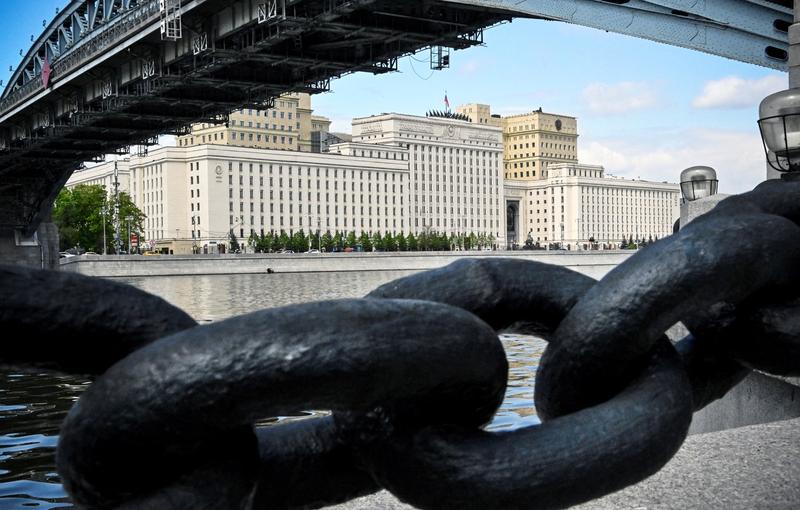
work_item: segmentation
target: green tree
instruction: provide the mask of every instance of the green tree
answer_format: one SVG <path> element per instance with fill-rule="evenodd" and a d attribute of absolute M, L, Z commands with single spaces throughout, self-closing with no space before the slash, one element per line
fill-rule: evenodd
<path fill-rule="evenodd" d="M 360 243 L 364 252 L 372 252 L 372 243 L 369 236 L 366 232 L 362 232 L 359 238 L 359 245 Z"/>
<path fill-rule="evenodd" d="M 451 249 L 451 245 L 449 240 L 447 234 L 443 232 L 439 237 L 439 250 L 442 251 L 450 251 Z"/>
<path fill-rule="evenodd" d="M 377 231 L 372 235 L 371 240 L 373 246 L 375 250 L 382 250 L 383 248 L 383 240 L 380 231 Z"/>
<path fill-rule="evenodd" d="M 395 239 L 393 235 L 389 232 L 383 237 L 383 250 L 388 252 L 392 252 L 397 251 L 397 247 Z"/>
<path fill-rule="evenodd" d="M 303 229 L 301 229 L 294 233 L 291 239 L 291 248 L 294 252 L 299 253 L 303 253 L 309 250 L 308 242 L 308 238 L 305 234 Z"/>
<path fill-rule="evenodd" d="M 52 215 L 54 222 L 59 228 L 61 250 L 65 250 L 79 245 L 86 250 L 103 253 L 103 224 L 105 218 L 106 238 L 106 248 L 109 253 L 113 253 L 114 239 L 114 214 L 115 204 L 112 198 L 108 197 L 104 185 L 79 185 L 71 189 L 62 189 L 55 202 Z M 135 205 L 127 193 L 120 193 L 118 197 L 120 225 L 120 239 L 123 246 L 127 249 L 128 218 L 130 217 L 130 231 L 139 233 L 140 242 L 144 239 L 142 226 L 146 217 Z M 106 214 L 101 213 L 105 210 Z"/>
<path fill-rule="evenodd" d="M 274 248 L 278 250 L 283 250 L 290 249 L 290 242 L 291 240 L 288 234 L 282 229 L 279 235 L 277 242 L 277 246 Z"/>
<path fill-rule="evenodd" d="M 357 243 L 356 236 L 354 231 L 350 231 L 346 237 L 345 246 L 351 248 L 355 248 Z"/>
<path fill-rule="evenodd" d="M 342 235 L 337 229 L 337 232 L 336 230 L 332 239 L 332 243 L 336 251 L 342 251 L 343 249 L 344 240 Z"/>
<path fill-rule="evenodd" d="M 238 240 L 234 232 L 232 227 L 229 232 L 229 234 L 230 252 L 234 252 L 239 249 L 239 245 Z"/>
<path fill-rule="evenodd" d="M 324 233 L 321 240 L 324 251 L 328 252 L 332 251 L 333 247 L 333 238 L 329 230 Z"/>
<path fill-rule="evenodd" d="M 399 251 L 404 252 L 408 250 L 408 244 L 405 236 L 402 232 L 396 237 L 396 241 L 397 245 Z"/>
<path fill-rule="evenodd" d="M 267 253 L 272 250 L 272 232 L 265 234 L 260 236 L 258 243 L 257 248 L 260 252 Z"/>
<path fill-rule="evenodd" d="M 427 251 L 429 248 L 429 237 L 428 233 L 423 231 L 423 232 L 418 233 L 416 240 L 417 250 L 420 251 Z"/>
<path fill-rule="evenodd" d="M 418 251 L 419 247 L 417 238 L 416 237 L 413 233 L 410 233 L 407 239 L 408 251 Z"/>
<path fill-rule="evenodd" d="M 315 232 L 309 235 L 310 240 L 312 249 L 321 249 L 321 236 L 318 230 Z"/>

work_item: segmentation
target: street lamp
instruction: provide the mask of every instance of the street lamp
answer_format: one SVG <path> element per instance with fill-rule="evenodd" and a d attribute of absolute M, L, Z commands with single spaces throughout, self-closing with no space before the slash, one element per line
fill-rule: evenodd
<path fill-rule="evenodd" d="M 800 88 L 792 88 L 767 96 L 761 103 L 759 110 L 759 127 L 769 166 L 782 173 L 784 179 L 796 179 L 800 172 Z"/>
<path fill-rule="evenodd" d="M 716 173 L 713 168 L 705 166 L 695 166 L 686 169 L 681 172 L 680 179 L 680 185 L 683 197 L 686 203 L 717 194 L 718 182 Z"/>
<path fill-rule="evenodd" d="M 127 222 L 128 230 L 128 253 L 130 256 L 131 252 L 131 222 L 133 221 L 133 217 L 129 215 L 125 218 Z"/>
<path fill-rule="evenodd" d="M 100 211 L 100 213 L 103 218 L 103 255 L 107 255 L 107 251 L 106 228 L 106 218 L 109 212 L 106 206 L 103 206 Z"/>

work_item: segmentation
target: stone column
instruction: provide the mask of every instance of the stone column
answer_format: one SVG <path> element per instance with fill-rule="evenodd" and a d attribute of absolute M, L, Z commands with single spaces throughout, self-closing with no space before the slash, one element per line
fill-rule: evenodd
<path fill-rule="evenodd" d="M 721 201 L 730 196 L 726 194 L 716 194 L 711 196 L 706 197 L 693 201 L 688 202 L 684 200 L 680 207 L 680 228 L 684 227 L 691 221 L 713 209 Z"/>

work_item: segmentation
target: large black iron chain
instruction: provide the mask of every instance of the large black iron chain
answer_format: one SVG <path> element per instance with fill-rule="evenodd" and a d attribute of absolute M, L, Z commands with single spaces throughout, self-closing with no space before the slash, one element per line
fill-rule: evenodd
<path fill-rule="evenodd" d="M 128 287 L 82 276 L 0 267 L 0 323 L 8 334 L 0 345 L 0 362 L 31 364 L 98 375 L 63 423 L 57 454 L 58 470 L 73 501 L 86 508 L 313 508 L 346 500 L 384 488 L 419 508 L 557 508 L 583 502 L 632 484 L 654 473 L 669 460 L 685 439 L 693 411 L 724 395 L 753 368 L 781 375 L 800 375 L 800 183 L 771 181 L 744 195 L 732 197 L 670 237 L 641 250 L 598 282 L 567 269 L 533 262 L 496 258 L 468 259 L 386 284 L 359 300 L 328 301 L 266 310 L 202 326 L 161 300 Z M 536 378 L 535 401 L 543 424 L 504 433 L 482 430 L 501 403 L 508 369 L 498 330 L 529 331 L 549 341 Z M 311 409 L 330 409 L 330 416 L 268 427 L 256 426 L 261 419 Z M 665 331 L 680 320 L 692 333 L 675 345 L 666 338 Z"/>

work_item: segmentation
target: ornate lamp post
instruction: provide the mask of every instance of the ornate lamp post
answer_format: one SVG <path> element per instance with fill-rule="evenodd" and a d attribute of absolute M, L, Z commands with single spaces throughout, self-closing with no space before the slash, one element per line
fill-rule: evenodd
<path fill-rule="evenodd" d="M 794 9 L 794 24 L 789 27 L 789 89 L 770 95 L 763 100 L 759 109 L 759 126 L 769 166 L 776 171 L 780 172 L 783 180 L 795 180 L 800 179 L 800 3 L 796 3 Z"/>
<path fill-rule="evenodd" d="M 718 186 L 718 181 L 716 173 L 713 168 L 705 166 L 695 166 L 686 169 L 681 172 L 680 179 L 680 185 L 683 197 L 686 203 L 717 194 Z"/>
<path fill-rule="evenodd" d="M 759 112 L 760 118 L 758 122 L 769 166 L 782 174 L 784 180 L 800 178 L 800 88 L 790 88 L 790 89 L 773 94 L 765 98 L 760 105 Z"/>

